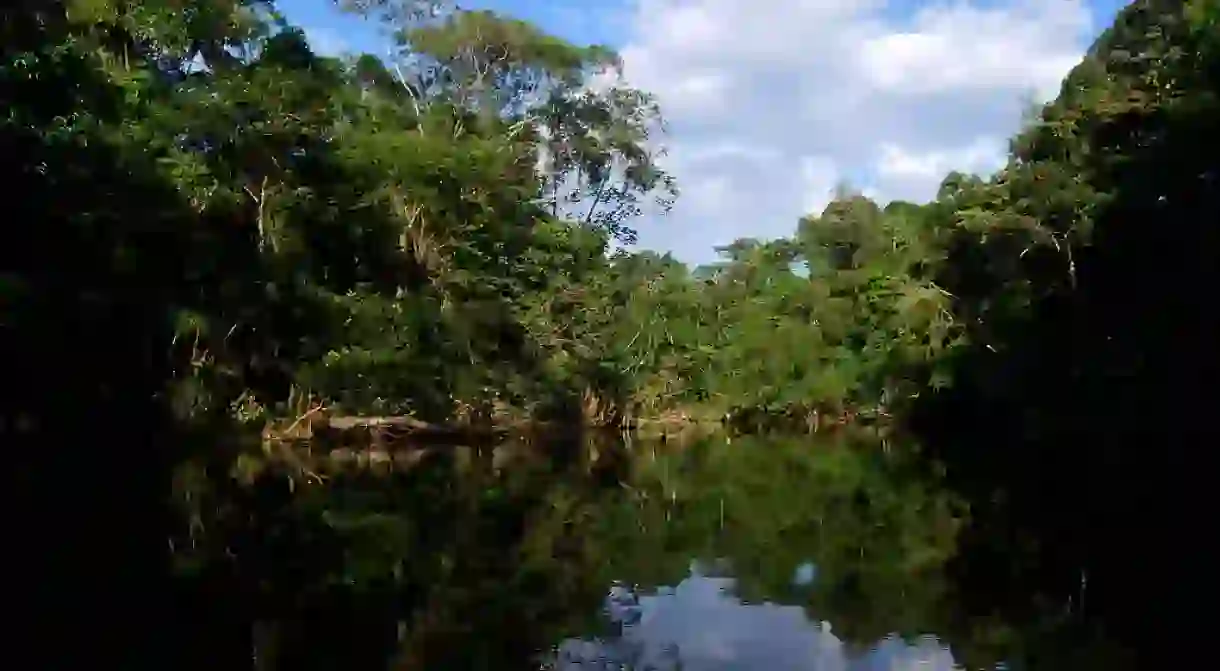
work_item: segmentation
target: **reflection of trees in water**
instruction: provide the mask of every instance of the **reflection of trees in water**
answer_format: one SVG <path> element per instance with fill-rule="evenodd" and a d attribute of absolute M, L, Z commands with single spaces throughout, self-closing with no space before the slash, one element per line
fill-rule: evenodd
<path fill-rule="evenodd" d="M 692 558 L 698 558 L 704 573 L 732 577 L 732 593 L 744 604 L 774 603 L 801 606 L 809 619 L 830 623 L 849 663 L 871 669 L 892 654 L 891 634 L 914 637 L 936 633 L 953 648 L 953 657 L 970 668 L 989 668 L 1006 659 L 1015 668 L 1127 668 L 1132 664 L 1114 640 L 1074 619 L 1072 610 L 1030 621 L 986 609 L 989 591 L 969 592 L 979 584 L 973 570 L 994 578 L 996 569 L 1025 570 L 1023 554 L 988 555 L 975 545 L 960 546 L 965 515 L 956 500 L 921 469 L 909 469 L 906 460 L 887 456 L 860 439 L 774 438 L 735 439 L 731 445 L 711 440 L 652 458 L 646 449 L 634 468 L 632 505 L 601 510 L 603 546 L 615 548 L 612 575 L 633 577 L 640 586 L 675 585 L 685 578 Z M 942 647 L 923 641 L 917 648 L 936 658 Z M 814 568 L 805 584 L 794 578 L 811 561 Z M 987 538 L 987 529 L 975 528 L 966 539 Z M 1001 581 L 989 589 L 1000 592 L 1008 587 Z"/>
<path fill-rule="evenodd" d="M 869 445 L 806 437 L 793 439 L 739 439 L 730 444 L 709 441 L 653 460 L 642 457 L 633 482 L 638 503 L 616 529 L 622 534 L 615 562 L 646 584 L 673 584 L 684 578 L 691 558 L 701 559 L 700 572 L 711 575 L 728 574 L 735 580 L 734 593 L 746 603 L 768 601 L 803 606 L 811 618 L 832 620 L 844 640 L 871 642 L 894 632 L 927 633 L 946 594 L 938 570 L 953 552 L 959 515 L 952 501 L 917 479 L 906 477 L 898 464 L 876 455 Z M 816 565 L 814 580 L 803 586 L 793 578 L 813 560 Z M 646 580 L 651 574 L 640 565 L 667 565 L 666 580 Z"/>
<path fill-rule="evenodd" d="M 898 465 L 875 458 L 867 445 L 848 445 L 806 437 L 794 439 L 709 440 L 674 451 L 639 450 L 628 495 L 599 511 L 603 547 L 612 548 L 609 574 L 634 579 L 638 589 L 615 585 L 606 599 L 606 634 L 567 642 L 559 648 L 555 668 L 676 668 L 683 660 L 676 643 L 653 619 L 641 622 L 640 595 L 653 596 L 652 606 L 678 598 L 657 588 L 690 579 L 723 586 L 728 591 L 716 609 L 735 609 L 748 618 L 764 612 L 753 609 L 764 603 L 800 607 L 806 616 L 787 621 L 802 645 L 812 646 L 827 664 L 844 668 L 876 668 L 877 650 L 893 632 L 916 635 L 935 631 L 946 593 L 937 571 L 952 552 L 957 521 L 952 503 L 914 479 L 904 478 Z M 724 644 L 749 646 L 748 654 L 762 660 L 782 653 L 765 651 L 766 641 L 736 640 Z M 673 618 L 715 618 L 695 603 Z"/>
<path fill-rule="evenodd" d="M 383 670 L 391 659 L 395 668 L 536 668 L 536 654 L 569 631 L 580 630 L 597 609 L 606 580 L 595 570 L 601 555 L 588 528 L 595 518 L 593 503 L 608 489 L 600 482 L 608 473 L 588 460 L 586 446 L 579 441 L 550 441 L 544 445 L 503 446 L 496 460 L 488 449 L 441 448 L 403 471 L 375 473 L 365 469 L 329 473 L 325 483 L 288 485 L 287 476 L 268 472 L 232 493 L 230 506 L 209 522 L 206 537 L 199 540 L 185 576 L 201 612 L 209 613 L 207 645 L 200 643 L 196 663 L 201 668 L 250 668 L 255 655 L 258 669 L 285 671 L 338 668 Z M 216 631 L 232 631 L 231 642 L 221 646 Z"/>
<path fill-rule="evenodd" d="M 223 544 L 203 545 L 208 570 L 196 575 L 198 601 L 234 632 L 231 646 L 212 646 L 199 655 L 200 667 L 250 668 L 251 633 L 259 622 L 259 671 L 309 671 L 333 668 L 382 669 L 392 659 L 396 669 L 588 669 L 676 669 L 706 657 L 706 651 L 644 616 L 645 608 L 680 597 L 661 586 L 690 586 L 690 576 L 725 589 L 712 606 L 758 614 L 785 605 L 781 626 L 817 654 L 821 668 L 887 668 L 885 659 L 906 659 L 923 648 L 896 647 L 886 636 L 971 631 L 949 616 L 954 606 L 940 570 L 954 551 L 958 519 L 953 503 L 865 446 L 809 438 L 708 441 L 671 451 L 602 446 L 597 454 L 635 455 L 606 472 L 588 461 L 594 451 L 576 443 L 507 447 L 495 458 L 485 450 L 441 449 L 403 472 L 375 474 L 365 471 L 334 473 L 326 483 L 287 491 L 282 479 L 270 474 L 232 498 L 234 508 L 209 524 Z M 729 634 L 721 647 L 767 660 L 787 653 L 765 650 L 766 640 Z M 711 617 L 696 604 L 677 617 Z"/>

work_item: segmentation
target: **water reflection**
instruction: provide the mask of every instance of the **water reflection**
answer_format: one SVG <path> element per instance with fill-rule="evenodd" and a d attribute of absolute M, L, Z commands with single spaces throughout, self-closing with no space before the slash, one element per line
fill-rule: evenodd
<path fill-rule="evenodd" d="M 710 441 L 657 452 L 649 448 L 635 465 L 630 482 L 630 496 L 602 502 L 600 532 L 616 548 L 613 565 L 620 583 L 612 588 L 603 609 L 611 634 L 575 636 L 559 644 L 548 668 L 577 670 L 594 668 L 724 670 L 954 669 L 953 654 L 930 633 L 944 596 L 936 571 L 951 552 L 956 517 L 949 499 L 898 478 L 896 469 L 870 450 L 859 451 L 832 441 L 740 439 L 733 443 Z M 669 582 L 657 574 L 657 567 L 667 567 Z M 675 576 L 675 564 L 686 570 Z"/>
<path fill-rule="evenodd" d="M 254 668 L 277 671 L 421 669 L 741 669 L 940 669 L 991 666 L 1012 648 L 1013 631 L 960 613 L 944 568 L 956 551 L 962 511 L 953 498 L 905 470 L 897 458 L 845 438 L 800 437 L 652 445 L 556 440 L 498 446 L 494 449 L 443 448 L 380 472 L 343 466 L 290 493 L 267 474 L 210 525 L 219 543 L 199 538 L 195 595 L 235 633 L 226 648 L 210 632 L 179 668 Z"/>
<path fill-rule="evenodd" d="M 675 587 L 631 600 L 632 607 L 621 608 L 623 588 L 615 588 L 607 601 L 607 618 L 621 622 L 621 634 L 609 639 L 570 639 L 561 643 L 550 667 L 558 671 L 613 668 L 702 671 L 752 670 L 881 671 L 916 669 L 939 671 L 956 668 L 950 651 L 933 636 L 918 637 L 913 644 L 891 635 L 865 650 L 853 649 L 834 635 L 832 622 L 810 620 L 802 608 L 771 603 L 745 604 L 733 596 L 734 579 L 703 576 L 697 570 Z"/>

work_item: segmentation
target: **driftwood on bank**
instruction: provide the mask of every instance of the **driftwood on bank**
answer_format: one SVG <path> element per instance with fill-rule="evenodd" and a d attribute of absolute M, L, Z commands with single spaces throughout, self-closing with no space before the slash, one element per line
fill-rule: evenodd
<path fill-rule="evenodd" d="M 584 428 L 568 423 L 522 421 L 487 423 L 431 423 L 407 416 L 332 416 L 320 409 L 307 413 L 287 426 L 268 426 L 263 433 L 263 456 L 274 456 L 277 461 L 325 462 L 334 465 L 413 465 L 428 453 L 469 447 L 477 452 L 506 443 L 533 442 L 539 438 L 554 440 L 583 434 Z"/>
<path fill-rule="evenodd" d="M 264 434 L 265 439 L 273 441 L 294 440 L 308 440 L 324 447 L 351 446 L 383 446 L 389 444 L 404 446 L 424 444 L 467 444 L 499 439 L 521 428 L 513 425 L 441 424 L 425 422 L 409 416 L 330 416 L 324 412 L 309 413 L 286 427 L 269 426 Z"/>
<path fill-rule="evenodd" d="M 461 464 L 486 457 L 496 469 L 524 454 L 534 452 L 538 440 L 548 443 L 586 435 L 584 429 L 570 424 L 547 422 L 512 422 L 493 425 L 433 424 L 409 417 L 351 416 L 328 417 L 321 412 L 301 418 L 280 430 L 270 427 L 264 432 L 262 455 L 248 455 L 244 462 L 250 474 L 278 464 L 305 476 L 306 481 L 322 481 L 327 475 L 342 472 L 375 470 L 387 472 L 409 470 L 431 457 L 443 454 Z M 552 454 L 548 449 L 539 453 Z"/>
<path fill-rule="evenodd" d="M 333 415 L 318 407 L 285 427 L 268 426 L 263 438 L 271 441 L 308 440 L 323 449 L 342 447 L 361 449 L 375 448 L 411 449 L 423 445 L 478 445 L 497 442 L 515 436 L 545 434 L 566 435 L 574 429 L 628 431 L 643 438 L 711 433 L 738 425 L 751 425 L 750 417 L 698 417 L 680 413 L 672 413 L 653 418 L 634 418 L 617 425 L 589 424 L 578 419 L 574 422 L 503 420 L 478 422 L 430 423 L 408 416 L 385 416 Z M 833 416 L 815 412 L 796 423 L 811 432 L 856 424 L 886 423 L 887 413 L 847 412 Z M 777 418 L 771 416 L 759 424 L 759 428 L 775 422 Z M 778 417 L 793 422 L 796 417 Z"/>
<path fill-rule="evenodd" d="M 584 443 L 590 434 L 607 435 L 606 430 L 629 433 L 646 441 L 668 439 L 680 442 L 729 429 L 729 418 L 698 418 L 674 415 L 651 419 L 637 419 L 616 427 L 598 427 L 576 422 L 549 422 L 523 421 L 476 424 L 435 424 L 404 416 L 331 416 L 323 409 L 317 407 L 286 426 L 268 426 L 263 435 L 262 455 L 248 455 L 242 460 L 251 474 L 276 465 L 304 475 L 306 482 L 321 482 L 328 474 L 368 470 L 388 472 L 409 470 L 433 456 L 443 455 L 461 462 L 488 457 L 497 469 L 509 455 L 521 453 L 521 448 L 541 441 L 548 444 L 565 443 L 572 437 Z M 889 419 L 882 412 L 875 418 L 861 415 L 845 416 L 807 428 L 812 432 L 874 425 L 869 419 Z M 598 450 L 591 447 L 594 462 Z M 543 451 L 549 455 L 554 451 L 549 448 Z"/>

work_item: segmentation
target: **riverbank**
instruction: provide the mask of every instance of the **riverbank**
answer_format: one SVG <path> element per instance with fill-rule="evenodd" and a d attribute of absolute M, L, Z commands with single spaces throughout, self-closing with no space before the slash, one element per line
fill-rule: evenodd
<path fill-rule="evenodd" d="M 836 414 L 815 411 L 776 413 L 752 410 L 733 413 L 695 409 L 667 411 L 650 417 L 635 417 L 608 421 L 606 415 L 580 416 L 567 420 L 540 420 L 502 415 L 473 420 L 468 416 L 444 423 L 429 422 L 410 416 L 356 415 L 334 414 L 319 404 L 293 420 L 281 419 L 268 421 L 262 432 L 264 442 L 308 440 L 331 446 L 367 446 L 437 444 L 473 444 L 499 441 L 513 435 L 571 433 L 575 431 L 625 431 L 646 439 L 706 435 L 723 432 L 769 430 L 795 431 L 811 434 L 851 425 L 875 425 L 888 422 L 891 416 L 882 409 L 843 412 Z"/>

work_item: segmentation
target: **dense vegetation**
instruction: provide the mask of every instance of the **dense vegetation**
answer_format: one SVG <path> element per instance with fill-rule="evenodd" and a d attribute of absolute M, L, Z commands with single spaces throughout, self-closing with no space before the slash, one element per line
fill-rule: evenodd
<path fill-rule="evenodd" d="M 373 551 L 360 544 L 371 523 L 401 524 L 429 483 L 297 489 L 301 473 L 263 474 L 253 487 L 232 472 L 268 420 L 294 419 L 311 407 L 457 423 L 555 418 L 607 425 L 655 418 L 810 428 L 872 419 L 914 439 L 972 505 L 965 549 L 993 558 L 960 577 L 986 604 L 1030 621 L 1061 611 L 1131 642 L 1149 625 L 1132 603 L 1188 607 L 1194 587 L 1188 578 L 1169 586 L 1145 578 L 1154 569 L 1201 577 L 1207 561 L 1162 553 L 1176 533 L 1163 521 L 1203 507 L 1210 462 L 1202 420 L 1214 406 L 1220 330 L 1204 296 L 1219 278 L 1220 164 L 1208 147 L 1220 137 L 1220 21 L 1215 0 L 1139 0 L 1123 11 L 1037 117 L 1013 140 L 1008 164 L 994 176 L 948 175 L 933 202 L 879 204 L 847 191 L 781 241 L 740 240 L 723 249 L 723 263 L 693 270 L 664 255 L 609 250 L 633 238 L 632 219 L 677 197 L 677 185 L 655 162 L 663 121 L 652 97 L 615 82 L 612 51 L 569 44 L 524 23 L 485 12 L 434 9 L 433 3 L 354 2 L 344 7 L 382 23 L 398 45 L 393 57 L 324 58 L 266 2 L 231 0 L 21 2 L 0 11 L 1 176 L 14 195 L 3 257 L 3 357 L 12 395 L 2 414 L 19 514 L 10 533 L 21 557 L 16 572 L 37 592 L 22 618 L 35 623 L 78 612 L 88 644 L 48 653 L 127 660 L 176 651 L 180 667 L 249 660 L 251 623 L 361 594 L 386 594 L 380 607 L 401 615 L 429 598 L 403 570 L 440 571 L 469 547 L 461 534 L 438 539 L 421 530 L 463 518 L 441 505 Z M 326 506 L 349 491 L 360 501 L 354 527 L 333 523 Z M 118 602 L 137 614 L 104 635 L 91 632 Z M 198 599 L 186 622 L 162 616 L 171 599 Z M 365 573 L 354 569 L 369 553 L 386 555 Z"/>

